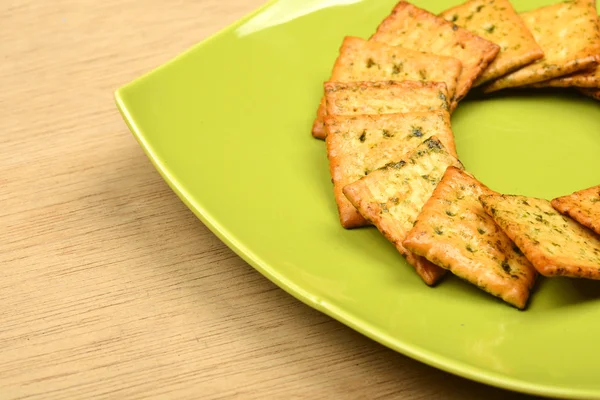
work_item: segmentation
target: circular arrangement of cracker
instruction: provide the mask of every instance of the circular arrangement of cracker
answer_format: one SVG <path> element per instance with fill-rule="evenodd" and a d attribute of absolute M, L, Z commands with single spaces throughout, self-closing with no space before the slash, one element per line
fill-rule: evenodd
<path fill-rule="evenodd" d="M 597 71 L 590 71 L 564 79 L 563 76 L 580 62 L 594 65 L 584 39 L 585 28 L 596 24 L 590 21 L 570 40 L 575 31 L 553 31 L 554 24 L 545 13 L 541 19 L 541 27 L 536 26 L 540 19 L 530 18 L 527 22 L 535 31 L 534 35 L 539 42 L 541 34 L 564 36 L 569 45 L 562 49 L 552 45 L 552 40 L 546 40 L 543 45 L 552 60 L 565 65 L 554 69 L 541 60 L 537 65 L 530 59 L 540 59 L 541 53 L 528 36 L 514 48 L 514 53 L 531 64 L 521 72 L 510 73 L 496 82 L 474 82 L 482 88 L 474 88 L 452 112 L 452 126 L 459 158 L 465 168 L 480 181 L 499 193 L 516 194 L 548 200 L 596 185 L 600 182 L 600 108 L 593 98 L 595 94 L 574 88 L 551 88 L 566 86 L 575 81 L 586 87 L 595 85 Z M 539 321 L 539 317 L 558 308 L 578 304 L 582 309 L 600 299 L 598 282 L 582 279 L 554 278 L 550 279 L 540 276 L 531 295 L 529 307 L 532 321 Z M 481 305 L 501 302 L 458 279 L 447 279 L 435 289 L 434 301 L 427 302 L 429 308 L 440 299 L 449 298 L 454 311 L 471 309 L 473 300 Z M 374 229 L 353 231 L 348 237 L 348 246 L 357 246 L 367 252 L 369 248 L 379 248 L 383 237 Z M 394 28 L 382 35 L 374 35 L 384 41 L 403 41 L 397 37 L 420 27 L 420 21 L 404 24 L 410 28 L 405 31 Z M 450 21 L 472 16 L 472 10 L 452 9 L 443 17 Z M 502 330 L 519 331 L 530 345 L 534 339 L 522 331 L 522 322 L 520 317 L 514 328 L 502 323 Z M 532 4 L 518 4 L 519 12 L 546 5 L 550 2 L 529 2 Z M 505 59 L 495 65 L 494 74 L 506 73 L 497 69 L 515 68 Z M 487 24 L 481 31 L 501 36 L 494 25 Z M 455 6 L 456 1 L 435 2 L 442 9 Z M 554 338 L 560 338 L 560 328 L 552 325 L 548 328 Z M 562 59 L 565 54 L 576 55 L 575 65 Z M 549 84 L 539 83 L 543 76 L 552 79 Z M 581 350 L 581 346 L 570 343 L 566 348 Z M 415 271 L 408 265 L 398 265 L 411 273 Z M 519 370 L 534 363 L 525 362 L 519 365 Z M 427 9 L 427 2 L 415 2 L 419 6 Z M 386 231 L 382 233 L 399 248 Z M 571 6 L 556 6 L 562 12 Z M 413 34 L 412 39 L 418 44 L 421 39 Z M 407 290 L 406 284 L 401 284 L 397 290 Z M 476 323 L 476 319 L 468 318 L 467 324 Z M 508 354 L 506 342 L 500 346 Z M 434 326 L 445 325 L 440 319 Z M 593 36 L 589 41 L 596 41 L 599 37 Z M 502 311 L 502 321 L 508 316 Z M 518 358 L 516 353 L 507 357 Z M 531 48 L 523 49 L 528 42 Z M 582 337 L 590 336 L 581 332 Z"/>

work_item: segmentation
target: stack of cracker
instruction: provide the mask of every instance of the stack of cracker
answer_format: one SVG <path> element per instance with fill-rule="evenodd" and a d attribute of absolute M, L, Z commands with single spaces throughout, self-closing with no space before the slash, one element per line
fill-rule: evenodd
<path fill-rule="evenodd" d="M 547 214 L 546 226 L 557 227 L 564 220 L 566 240 L 551 238 L 552 242 L 570 249 L 574 237 L 578 245 L 586 246 L 590 256 L 579 260 L 577 273 L 565 266 L 569 259 L 554 265 L 547 257 L 552 248 L 540 254 L 532 252 L 530 244 L 510 220 L 510 207 L 519 201 L 492 191 L 465 170 L 458 158 L 449 116 L 473 87 L 482 86 L 484 93 L 519 86 L 529 87 L 578 85 L 594 91 L 600 72 L 597 68 L 600 39 L 594 1 L 584 0 L 570 1 L 518 15 L 508 0 L 471 0 L 436 16 L 405 1 L 399 2 L 368 41 L 351 36 L 344 39 L 318 109 L 312 132 L 314 137 L 325 140 L 340 223 L 347 230 L 373 224 L 395 246 L 426 284 L 433 285 L 448 271 L 521 309 L 525 307 L 538 274 L 600 277 L 600 241 L 596 243 L 577 222 L 548 209 L 550 203 L 531 198 L 531 203 Z M 564 200 L 564 213 L 583 213 Z M 557 29 L 550 16 L 560 18 L 563 29 Z M 597 261 L 597 275 L 589 267 Z"/>
<path fill-rule="evenodd" d="M 342 44 L 329 81 L 324 84 L 324 93 L 313 127 L 313 137 L 325 139 L 341 226 L 352 228 L 373 224 L 394 243 L 427 284 L 434 285 L 446 271 L 403 248 L 402 240 L 448 165 L 462 167 L 457 157 L 449 115 L 500 50 L 499 46 L 407 2 L 400 2 L 377 29 L 375 34 L 368 40 L 347 36 Z M 352 186 L 367 184 L 374 179 L 392 179 L 397 174 L 410 181 L 405 188 L 397 191 L 382 187 L 380 193 L 375 188 Z M 370 202 L 374 199 L 384 214 L 381 218 L 372 213 Z M 408 190 L 412 193 L 406 197 L 404 190 Z"/>

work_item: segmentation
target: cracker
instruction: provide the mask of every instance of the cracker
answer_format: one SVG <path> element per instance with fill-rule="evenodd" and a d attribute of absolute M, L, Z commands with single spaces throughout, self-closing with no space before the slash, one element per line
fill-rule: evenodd
<path fill-rule="evenodd" d="M 581 88 L 577 89 L 583 94 L 589 97 L 593 98 L 597 100 L 600 100 L 600 89 Z"/>
<path fill-rule="evenodd" d="M 500 77 L 514 71 L 543 57 L 544 53 L 511 4 L 509 0 L 471 0 L 443 12 L 440 16 L 448 21 L 468 30 L 483 38 L 500 45 L 500 51 L 497 56 L 483 72 L 475 82 L 473 86 L 478 86 L 486 82 Z"/>
<path fill-rule="evenodd" d="M 572 218 L 581 224 L 591 229 L 595 232 L 600 235 L 600 185 L 592 187 L 572 193 L 573 194 L 556 198 L 551 201 L 553 207 L 560 212 Z"/>
<path fill-rule="evenodd" d="M 519 309 L 524 309 L 537 276 L 537 272 L 516 246 L 485 212 L 478 198 L 483 194 L 491 193 L 489 189 L 468 173 L 454 167 L 449 167 L 431 197 L 424 206 L 414 226 L 403 243 L 404 247 L 418 255 L 423 256 L 433 263 L 450 271 L 457 276 L 500 298 Z"/>
<path fill-rule="evenodd" d="M 441 142 L 435 136 L 426 140 L 411 152 L 398 161 L 390 163 L 355 182 L 343 188 L 343 193 L 359 211 L 363 217 L 375 225 L 386 238 L 393 243 L 398 251 L 406 257 L 408 262 L 415 267 L 416 271 L 428 285 L 433 285 L 444 275 L 445 270 L 416 255 L 405 248 L 402 243 L 425 203 L 432 193 L 448 166 L 455 166 L 462 169 L 462 164 L 445 150 Z"/>
<path fill-rule="evenodd" d="M 457 157 L 453 134 L 451 128 L 449 114 L 445 111 L 379 115 L 335 116 L 328 116 L 325 120 L 327 131 L 327 149 L 335 197 L 342 226 L 346 228 L 353 228 L 367 225 L 367 222 L 343 194 L 342 188 L 388 163 L 400 159 L 419 145 L 426 139 L 434 135 L 437 136 L 449 153 Z"/>
<path fill-rule="evenodd" d="M 595 1 L 585 0 L 558 3 L 520 14 L 525 24 L 532 33 L 537 42 L 545 53 L 544 57 L 523 68 L 494 81 L 484 88 L 484 92 L 488 93 L 502 89 L 529 85 L 595 67 L 597 63 L 596 57 L 600 52 L 600 33 L 596 10 Z"/>
<path fill-rule="evenodd" d="M 541 275 L 547 276 L 562 276 L 595 279 L 600 279 L 600 239 L 591 231 L 569 218 L 558 213 L 547 200 L 513 195 L 490 194 L 481 196 L 480 200 L 485 210 L 504 231 L 525 255 Z"/>
<path fill-rule="evenodd" d="M 384 82 L 349 82 L 345 83 L 335 82 L 328 82 L 324 84 L 327 115 L 346 115 L 379 114 L 448 110 L 448 95 L 445 83 L 404 81 L 400 82 L 394 81 L 386 81 Z"/>
<path fill-rule="evenodd" d="M 457 104 L 469 91 L 473 83 L 488 65 L 497 55 L 500 49 L 498 45 L 477 36 L 469 31 L 447 21 L 407 2 L 401 1 L 393 10 L 391 14 L 380 24 L 371 40 L 404 47 L 435 54 L 457 58 L 461 61 L 463 67 L 459 78 L 456 92 L 451 101 L 451 110 L 455 109 Z"/>
<path fill-rule="evenodd" d="M 392 80 L 401 81 L 405 80 L 416 81 L 445 82 L 447 87 L 448 96 L 454 96 L 458 79 L 463 66 L 460 61 L 454 58 L 422 53 L 417 51 L 366 40 L 354 37 L 346 37 L 340 49 L 340 53 L 335 64 L 329 82 L 379 81 Z M 325 113 L 324 102 L 322 102 L 314 124 L 313 135 L 317 138 L 324 138 L 325 134 L 324 129 L 319 128 Z"/>

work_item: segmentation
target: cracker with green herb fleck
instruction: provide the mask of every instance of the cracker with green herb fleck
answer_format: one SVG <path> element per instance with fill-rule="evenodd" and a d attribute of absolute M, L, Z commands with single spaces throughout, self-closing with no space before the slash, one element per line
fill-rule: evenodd
<path fill-rule="evenodd" d="M 437 16 L 404 1 L 400 1 L 390 14 L 379 26 L 370 40 L 382 42 L 391 45 L 399 45 L 403 47 L 459 59 L 462 63 L 462 69 L 458 82 L 457 90 L 451 101 L 451 110 L 455 109 L 459 101 L 467 94 L 474 82 L 497 55 L 500 50 L 499 46 Z"/>
<path fill-rule="evenodd" d="M 511 4 L 509 0 L 471 0 L 452 8 L 440 14 L 441 17 L 486 39 L 499 45 L 501 50 L 497 56 L 483 72 L 475 82 L 473 86 L 478 86 L 486 82 L 500 77 L 514 71 L 543 57 L 544 53 Z"/>
<path fill-rule="evenodd" d="M 491 194 L 481 196 L 480 200 L 484 209 L 526 256 L 539 273 L 545 276 L 562 276 L 579 278 L 600 279 L 600 240 L 596 234 L 569 218 L 562 215 L 555 210 L 547 200 L 514 195 Z"/>
<path fill-rule="evenodd" d="M 487 93 L 511 87 L 521 87 L 552 79 L 577 72 L 591 69 L 597 65 L 597 57 L 600 53 L 600 32 L 596 10 L 595 1 L 585 0 L 558 3 L 520 14 L 524 22 L 544 52 L 544 57 L 516 71 L 494 81 L 483 89 Z"/>
<path fill-rule="evenodd" d="M 600 100 L 600 89 L 580 88 L 577 89 L 583 94 L 589 97 L 593 98 L 597 100 Z"/>
<path fill-rule="evenodd" d="M 367 225 L 366 221 L 344 195 L 342 191 L 343 187 L 358 180 L 387 163 L 397 160 L 418 146 L 427 138 L 437 136 L 449 153 L 456 157 L 456 150 L 448 112 L 443 111 L 430 112 L 374 115 L 340 116 L 328 116 L 325 120 L 327 135 L 327 150 L 336 201 L 342 226 L 346 228 L 354 228 Z"/>
<path fill-rule="evenodd" d="M 405 248 L 441 267 L 449 270 L 454 274 L 493 295 L 520 309 L 524 309 L 537 276 L 537 272 L 516 246 L 484 210 L 479 200 L 479 196 L 493 192 L 467 172 L 451 166 L 446 171 L 442 179 L 420 213 L 414 226 L 403 242 Z"/>
<path fill-rule="evenodd" d="M 454 58 L 428 54 L 396 46 L 389 46 L 385 44 L 366 40 L 354 37 L 345 37 L 331 75 L 330 82 L 381 81 L 390 80 L 401 81 L 405 80 L 417 81 L 443 82 L 447 85 L 448 97 L 452 97 L 456 90 L 457 81 L 463 66 L 460 61 Z M 325 103 L 321 102 L 313 128 L 313 137 L 323 139 L 326 133 L 323 127 L 323 118 L 326 114 Z"/>
<path fill-rule="evenodd" d="M 581 224 L 591 229 L 595 232 L 600 235 L 600 185 L 578 191 L 566 196 L 556 198 L 551 201 L 553 207 L 560 212 L 572 218 Z"/>
<path fill-rule="evenodd" d="M 382 82 L 328 82 L 324 84 L 326 103 L 326 115 L 350 115 L 381 114 L 448 110 L 448 95 L 445 83 L 438 82 L 392 81 Z"/>
<path fill-rule="evenodd" d="M 393 243 L 398 251 L 405 256 L 407 260 L 428 285 L 433 285 L 444 275 L 445 270 L 416 255 L 405 248 L 402 243 L 425 203 L 432 193 L 448 166 L 463 168 L 461 163 L 453 156 L 447 152 L 440 140 L 434 136 L 426 140 L 411 152 L 396 161 L 390 163 L 355 182 L 343 188 L 343 193 L 365 219 L 373 223 L 386 238 Z"/>

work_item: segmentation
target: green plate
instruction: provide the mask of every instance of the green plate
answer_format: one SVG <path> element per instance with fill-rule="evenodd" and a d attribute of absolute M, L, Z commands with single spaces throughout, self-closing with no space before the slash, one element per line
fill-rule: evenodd
<path fill-rule="evenodd" d="M 130 128 L 160 173 L 185 203 L 222 240 L 262 274 L 300 300 L 381 343 L 411 357 L 454 374 L 496 386 L 534 394 L 583 399 L 600 398 L 600 371 L 597 366 L 600 331 L 600 282 L 564 279 L 540 280 L 526 312 L 519 311 L 451 276 L 434 289 L 428 288 L 387 241 L 374 228 L 346 231 L 339 226 L 323 141 L 313 139 L 309 133 L 323 87 L 344 35 L 369 36 L 394 5 L 395 0 L 276 0 L 160 68 L 116 91 L 117 103 Z M 534 90 L 503 93 L 489 97 L 464 101 L 452 118 L 459 154 L 467 169 L 492 188 L 502 192 L 550 198 L 600 183 L 600 104 L 573 91 Z M 416 0 L 416 4 L 437 13 L 461 0 Z M 518 7 L 522 11 L 550 3 L 542 0 L 519 0 Z"/>

